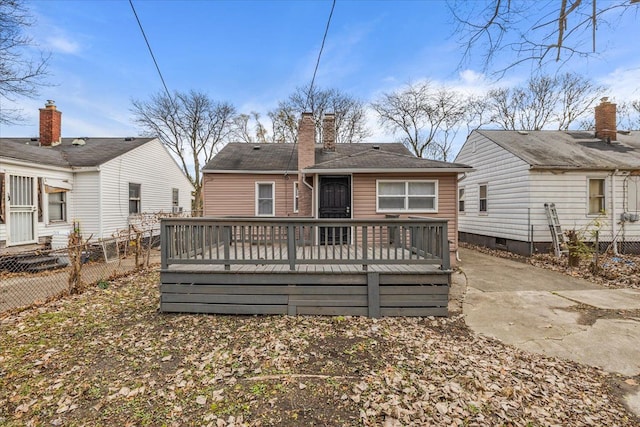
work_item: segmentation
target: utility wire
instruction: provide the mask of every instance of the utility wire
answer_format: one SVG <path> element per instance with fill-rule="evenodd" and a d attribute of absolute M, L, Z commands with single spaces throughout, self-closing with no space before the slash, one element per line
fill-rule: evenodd
<path fill-rule="evenodd" d="M 307 99 L 305 104 L 305 108 L 309 106 L 309 101 L 313 88 L 316 76 L 320 61 L 323 51 L 326 39 L 329 29 L 336 2 L 336 0 L 333 0 L 331 10 L 327 21 L 325 30 L 320 50 L 317 59 L 311 82 L 307 96 Z"/>
<path fill-rule="evenodd" d="M 160 78 L 163 86 L 166 92 L 169 99 L 172 100 L 171 94 L 168 89 L 162 74 L 151 47 L 142 25 L 134 6 L 132 0 L 129 0 L 129 3 L 136 19 L 151 56 L 156 68 Z"/>

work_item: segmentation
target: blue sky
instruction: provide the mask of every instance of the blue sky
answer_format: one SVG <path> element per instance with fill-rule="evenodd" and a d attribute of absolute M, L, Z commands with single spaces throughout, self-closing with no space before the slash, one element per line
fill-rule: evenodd
<path fill-rule="evenodd" d="M 184 91 L 194 89 L 208 93 L 212 98 L 231 102 L 242 112 L 256 111 L 265 114 L 297 87 L 308 83 L 311 79 L 332 1 L 178 1 L 134 0 L 134 4 L 169 89 Z M 29 32 L 42 48 L 52 52 L 50 69 L 52 86 L 43 88 L 38 98 L 4 104 L 3 108 L 23 108 L 28 121 L 24 125 L 0 127 L 0 136 L 38 136 L 38 109 L 43 107 L 47 99 L 53 99 L 63 114 L 63 136 L 131 136 L 139 133 L 129 110 L 132 98 L 145 99 L 163 88 L 128 1 L 124 0 L 70 1 L 49 0 L 28 2 L 38 23 Z M 457 43 L 446 1 L 372 1 L 338 0 L 315 83 L 323 88 L 337 88 L 367 102 L 406 83 L 426 79 L 451 85 L 465 91 L 482 91 L 492 83 L 483 75 L 479 57 L 459 67 L 462 52 Z M 564 66 L 566 71 L 578 71 L 611 88 L 610 96 L 617 101 L 640 98 L 640 32 L 637 13 L 630 13 L 612 27 L 601 26 L 598 33 L 598 45 L 603 52 L 594 58 L 573 60 Z M 537 65 L 529 63 L 510 71 L 500 84 L 521 83 Z M 392 137 L 371 116 L 372 140 L 388 140 Z"/>

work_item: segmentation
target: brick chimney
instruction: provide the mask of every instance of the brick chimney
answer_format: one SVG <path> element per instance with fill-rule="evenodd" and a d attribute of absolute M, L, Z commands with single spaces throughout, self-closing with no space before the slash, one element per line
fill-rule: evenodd
<path fill-rule="evenodd" d="M 603 97 L 600 104 L 595 107 L 595 135 L 596 137 L 604 140 L 613 141 L 617 140 L 616 109 L 616 104 L 608 102 L 608 97 Z"/>
<path fill-rule="evenodd" d="M 336 134 L 335 121 L 335 114 L 331 113 L 326 113 L 323 118 L 322 127 L 322 134 L 323 150 L 332 152 L 335 151 L 335 145 L 336 143 L 335 138 Z"/>
<path fill-rule="evenodd" d="M 48 100 L 44 108 L 39 109 L 40 115 L 39 131 L 40 135 L 39 140 L 40 146 L 52 147 L 61 144 L 61 118 L 62 112 L 57 109 L 53 100 Z"/>
<path fill-rule="evenodd" d="M 315 164 L 315 125 L 312 113 L 302 113 L 298 129 L 298 173 L 299 189 L 298 198 L 299 210 L 298 212 L 299 216 L 312 216 L 312 194 L 311 190 L 305 183 L 301 171 L 306 168 Z"/>

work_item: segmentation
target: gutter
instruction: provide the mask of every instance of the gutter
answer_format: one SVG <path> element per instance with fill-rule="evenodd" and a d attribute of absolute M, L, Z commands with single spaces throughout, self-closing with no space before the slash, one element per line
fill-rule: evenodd
<path fill-rule="evenodd" d="M 339 173 L 344 174 L 369 173 L 462 173 L 475 171 L 473 168 L 371 168 L 357 169 L 353 168 L 345 169 L 332 168 L 326 169 L 316 169 L 313 168 L 309 169 L 303 169 L 301 173 L 320 174 L 335 174 Z"/>

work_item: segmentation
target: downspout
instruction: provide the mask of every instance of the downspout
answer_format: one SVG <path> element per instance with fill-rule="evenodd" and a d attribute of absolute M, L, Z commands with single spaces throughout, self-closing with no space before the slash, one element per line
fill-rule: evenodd
<path fill-rule="evenodd" d="M 612 224 L 611 222 L 612 237 L 613 251 L 614 255 L 619 256 L 618 250 L 617 243 L 618 238 L 617 234 L 616 207 L 616 196 L 615 198 L 616 190 L 616 182 L 615 177 L 618 172 L 618 169 L 616 169 L 612 172 L 611 179 L 611 202 L 612 200 L 611 218 Z"/>
<path fill-rule="evenodd" d="M 302 180 L 303 184 L 309 188 L 311 192 L 311 198 L 312 208 L 311 206 L 312 217 L 316 218 L 315 217 L 315 208 L 314 210 L 315 204 L 315 198 L 314 189 L 306 180 L 306 174 L 302 172 Z"/>

